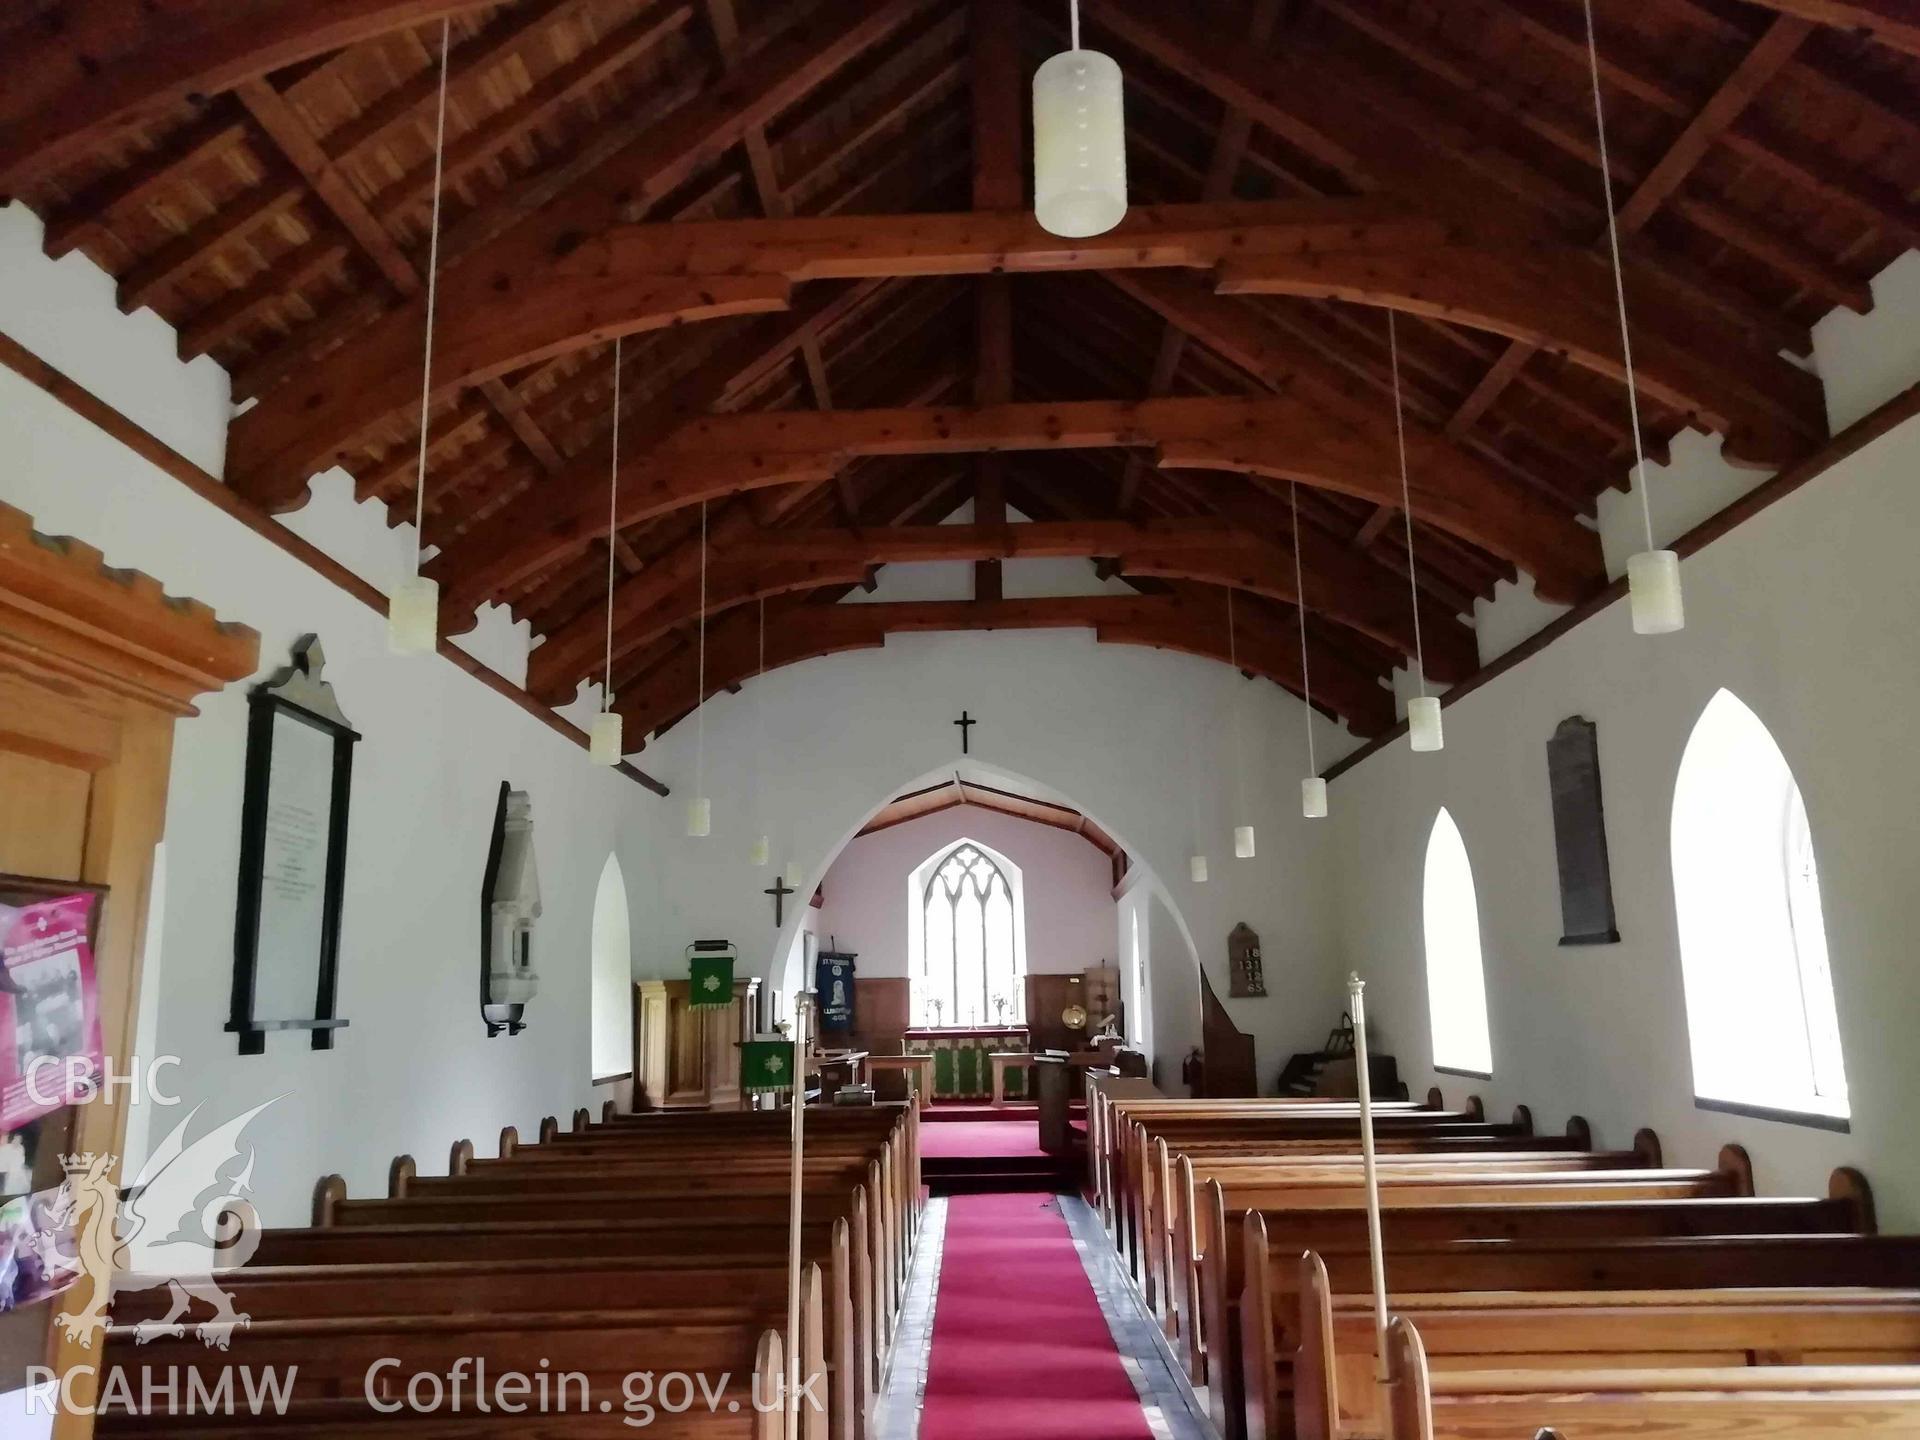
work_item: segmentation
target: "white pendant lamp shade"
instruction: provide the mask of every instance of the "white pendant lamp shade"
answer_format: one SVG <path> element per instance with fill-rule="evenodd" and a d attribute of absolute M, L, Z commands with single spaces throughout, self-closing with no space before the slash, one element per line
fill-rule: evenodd
<path fill-rule="evenodd" d="M 687 815 L 687 836 L 700 839 L 711 834 L 711 799 L 703 796 L 693 798 L 688 802 Z"/>
<path fill-rule="evenodd" d="M 755 839 L 750 849 L 750 863 L 756 867 L 764 867 L 768 865 L 770 858 L 770 840 L 768 836 L 762 835 Z"/>
<path fill-rule="evenodd" d="M 1122 72 L 1115 60 L 1100 52 L 1075 48 L 1055 55 L 1040 66 L 1033 81 L 1035 216 L 1044 231 L 1063 237 L 1085 237 L 1103 234 L 1118 225 L 1128 209 Z"/>
<path fill-rule="evenodd" d="M 1254 827 L 1250 825 L 1236 826 L 1234 833 L 1234 843 L 1236 859 L 1251 859 L 1256 857 L 1256 840 Z"/>
<path fill-rule="evenodd" d="M 412 656 L 432 654 L 437 648 L 437 627 L 439 603 L 439 588 L 436 580 L 416 574 L 399 581 L 390 595 L 388 636 L 390 650 L 394 655 Z"/>
<path fill-rule="evenodd" d="M 1644 635 L 1655 635 L 1677 632 L 1684 628 L 1684 603 L 1678 553 L 1669 549 L 1657 549 L 1638 553 L 1630 557 L 1628 563 L 1629 598 L 1634 632 Z"/>
<path fill-rule="evenodd" d="M 1410 699 L 1407 708 L 1411 749 L 1416 752 L 1434 752 L 1442 750 L 1444 742 L 1441 709 L 1438 697 L 1423 695 Z"/>
<path fill-rule="evenodd" d="M 589 733 L 589 756 L 595 764 L 611 767 L 618 766 L 623 758 L 623 717 L 617 712 L 609 710 L 594 716 Z"/>
<path fill-rule="evenodd" d="M 1305 819 L 1324 818 L 1328 812 L 1328 796 L 1326 779 L 1318 776 L 1309 776 L 1302 779 L 1301 786 L 1302 814 Z"/>
<path fill-rule="evenodd" d="M 1193 883 L 1200 884 L 1207 883 L 1209 877 L 1207 856 L 1195 854 L 1189 857 L 1189 866 L 1190 878 Z"/>

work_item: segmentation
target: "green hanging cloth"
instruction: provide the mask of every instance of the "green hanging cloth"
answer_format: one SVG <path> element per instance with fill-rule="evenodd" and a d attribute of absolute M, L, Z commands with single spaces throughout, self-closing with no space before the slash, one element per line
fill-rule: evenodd
<path fill-rule="evenodd" d="M 725 1007 L 735 999 L 733 979 L 734 955 L 729 951 L 724 953 L 694 953 L 689 958 L 690 1007 L 695 1008 Z"/>
<path fill-rule="evenodd" d="M 748 1093 L 784 1092 L 792 1089 L 795 1064 L 794 1044 L 790 1039 L 754 1039 L 741 1044 L 741 1089 Z"/>

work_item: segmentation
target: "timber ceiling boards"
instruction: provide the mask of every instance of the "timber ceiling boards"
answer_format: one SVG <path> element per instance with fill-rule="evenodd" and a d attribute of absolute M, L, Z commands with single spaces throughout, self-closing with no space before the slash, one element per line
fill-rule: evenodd
<path fill-rule="evenodd" d="M 0 16 L 0 187 L 43 217 L 50 254 L 82 250 L 117 278 L 124 308 L 151 307 L 258 403 L 233 428 L 228 481 L 270 507 L 299 504 L 309 469 L 345 463 L 363 496 L 401 502 L 411 492 L 418 349 L 439 20 L 453 27 L 440 347 L 449 381 L 432 408 L 427 528 L 453 631 L 479 602 L 504 601 L 544 635 L 529 683 L 558 699 L 595 668 L 603 571 L 611 327 L 627 328 L 624 438 L 633 508 L 617 539 L 617 685 L 640 734 L 684 714 L 697 494 L 712 497 L 714 685 L 739 685 L 740 636 L 765 598 L 781 664 L 933 624 L 1095 624 L 1104 639 L 1215 653 L 1225 586 L 1243 593 L 1250 670 L 1298 688 L 1287 483 L 1298 478 L 1316 697 L 1361 732 L 1391 719 L 1381 682 L 1406 655 L 1404 538 L 1378 462 L 1391 435 L 1383 302 L 1400 309 L 1420 572 L 1435 679 L 1472 669 L 1471 604 L 1522 572 L 1569 600 L 1603 583 L 1589 521 L 1632 454 L 1616 361 L 1578 0 L 1101 0 L 1087 30 L 1127 71 L 1133 216 L 1119 234 L 1069 253 L 1019 215 L 968 219 L 980 163 L 1005 170 L 1009 124 L 976 110 L 976 96 L 1025 99 L 1025 72 L 1065 40 L 1060 6 L 1033 0 L 269 0 L 160 14 L 113 0 L 23 0 Z M 1752 464 L 1787 463 L 1825 438 L 1818 385 L 1782 358 L 1830 308 L 1870 306 L 1869 278 L 1920 237 L 1920 26 L 1889 0 L 1596 0 L 1649 444 L 1698 422 Z M 839 616 L 833 602 L 912 546 L 871 532 L 937 521 L 986 483 L 1052 531 L 1048 543 L 1132 584 L 1134 597 Z M 981 356 L 981 297 L 997 282 L 1011 296 L 1011 362 L 999 382 Z M 913 444 L 886 433 L 902 408 L 966 406 L 998 385 L 1012 405 L 907 424 Z M 1018 57 L 1020 82 L 976 85 L 976 69 Z M 958 544 L 966 559 L 993 560 L 989 531 Z M 986 25 L 1011 27 L 1017 46 L 974 44 Z M 779 443 L 756 413 L 795 413 Z"/>

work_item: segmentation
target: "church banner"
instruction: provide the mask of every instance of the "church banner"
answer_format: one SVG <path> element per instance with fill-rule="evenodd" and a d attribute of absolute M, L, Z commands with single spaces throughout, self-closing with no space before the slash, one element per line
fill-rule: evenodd
<path fill-rule="evenodd" d="M 750 1093 L 782 1092 L 792 1089 L 795 1051 L 792 1040 L 777 1038 L 757 1039 L 741 1043 L 741 1090 Z"/>
<path fill-rule="evenodd" d="M 32 1120 L 90 1096 L 97 1082 L 105 1059 L 90 936 L 98 896 L 80 893 L 16 906 L 0 902 L 0 1133 L 12 1131 Z"/>
<path fill-rule="evenodd" d="M 853 1029 L 855 1022 L 854 964 L 857 953 L 828 950 L 819 953 L 815 967 L 814 988 L 818 1003 L 819 1025 L 824 1030 L 843 1031 Z"/>
<path fill-rule="evenodd" d="M 722 953 L 694 953 L 689 958 L 690 1006 L 694 1008 L 724 1007 L 734 999 L 733 967 L 735 958 L 732 951 Z"/>

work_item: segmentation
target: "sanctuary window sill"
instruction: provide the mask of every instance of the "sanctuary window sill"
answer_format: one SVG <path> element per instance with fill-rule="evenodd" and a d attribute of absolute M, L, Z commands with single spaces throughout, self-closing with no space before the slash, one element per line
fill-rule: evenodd
<path fill-rule="evenodd" d="M 1482 1071 L 1458 1067 L 1440 1065 L 1436 1065 L 1432 1067 L 1437 1073 L 1456 1077 L 1487 1081 L 1491 1081 L 1493 1076 L 1491 1071 Z"/>
<path fill-rule="evenodd" d="M 1765 1106 L 1696 1096 L 1696 1109 L 1845 1134 L 1851 1134 L 1849 1117 L 1817 1112 Z"/>

